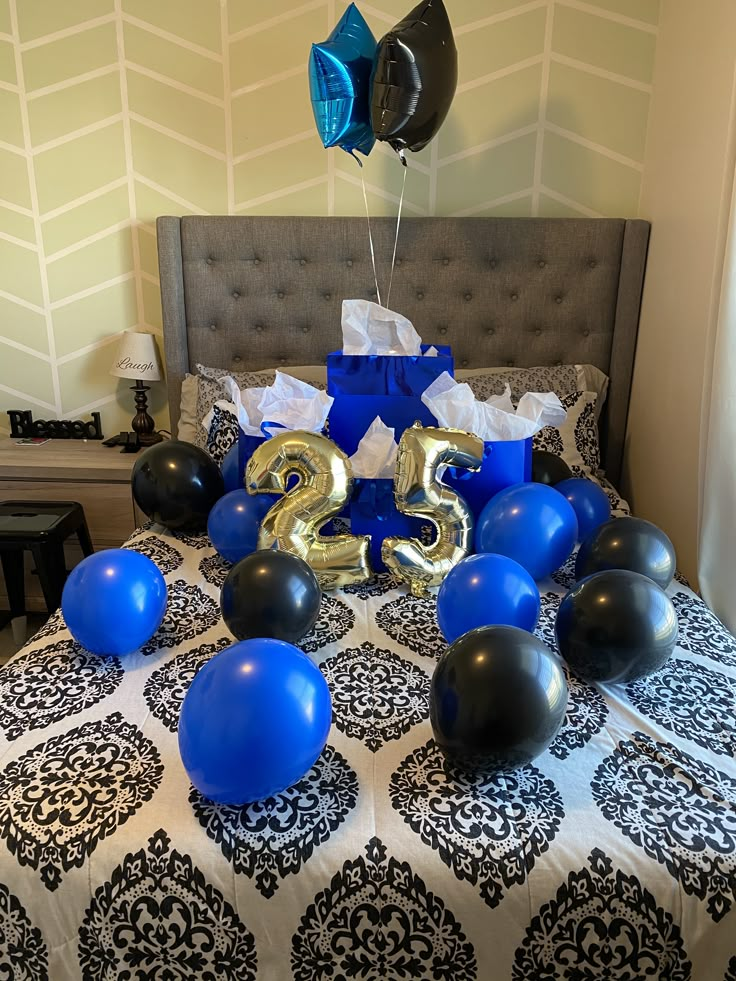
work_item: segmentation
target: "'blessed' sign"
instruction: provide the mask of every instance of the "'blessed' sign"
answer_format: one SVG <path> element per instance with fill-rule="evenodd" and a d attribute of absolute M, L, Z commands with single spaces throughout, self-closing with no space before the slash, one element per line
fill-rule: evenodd
<path fill-rule="evenodd" d="M 93 412 L 91 421 L 75 420 L 33 420 L 31 410 L 8 410 L 7 414 L 10 419 L 12 438 L 25 438 L 40 437 L 52 439 L 90 439 L 99 440 L 103 439 L 99 412 Z"/>

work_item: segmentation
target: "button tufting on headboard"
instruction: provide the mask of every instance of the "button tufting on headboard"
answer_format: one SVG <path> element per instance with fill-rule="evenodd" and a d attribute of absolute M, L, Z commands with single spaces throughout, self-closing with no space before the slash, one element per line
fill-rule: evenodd
<path fill-rule="evenodd" d="M 503 366 L 508 360 L 517 366 L 577 363 L 580 357 L 611 375 L 606 429 L 611 431 L 614 469 L 620 465 L 648 231 L 646 222 L 609 219 L 497 218 L 405 218 L 401 223 L 398 260 L 389 301 L 387 295 L 396 226 L 395 219 L 375 218 L 371 223 L 382 301 L 411 320 L 425 342 L 452 343 L 458 367 Z M 377 300 L 365 219 L 249 216 L 227 217 L 189 216 L 183 219 L 163 218 L 157 221 L 165 345 L 172 420 L 176 424 L 180 381 L 197 363 L 254 370 L 276 366 L 322 364 L 328 352 L 340 348 L 340 303 L 351 296 Z"/>

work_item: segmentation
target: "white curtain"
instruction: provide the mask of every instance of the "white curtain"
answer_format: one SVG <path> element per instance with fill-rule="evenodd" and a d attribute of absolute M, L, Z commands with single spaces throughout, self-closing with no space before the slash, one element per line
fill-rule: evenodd
<path fill-rule="evenodd" d="M 732 632 L 736 633 L 736 183 L 729 200 L 728 228 L 717 322 L 712 347 L 712 373 L 709 387 L 707 365 L 701 446 L 704 450 L 704 465 L 702 469 L 700 531 L 698 572 L 701 593 L 708 605 Z"/>

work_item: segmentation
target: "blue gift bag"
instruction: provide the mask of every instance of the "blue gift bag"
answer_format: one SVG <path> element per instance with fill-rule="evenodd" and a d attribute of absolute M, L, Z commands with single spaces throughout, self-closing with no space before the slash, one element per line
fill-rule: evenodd
<path fill-rule="evenodd" d="M 467 502 L 476 520 L 485 505 L 496 493 L 513 484 L 530 481 L 531 477 L 532 437 L 522 440 L 500 441 L 485 442 L 483 460 L 480 470 L 474 472 L 453 467 L 448 467 L 442 481 L 455 489 Z"/>
<path fill-rule="evenodd" d="M 351 533 L 355 535 L 371 535 L 370 553 L 372 566 L 375 572 L 387 571 L 381 559 L 381 546 L 384 538 L 391 536 L 412 537 L 420 538 L 422 523 L 419 519 L 401 514 L 396 508 L 394 498 L 394 483 L 392 479 L 355 478 L 353 494 L 350 504 Z"/>
<path fill-rule="evenodd" d="M 387 426 L 394 428 L 397 442 L 405 429 L 418 420 L 424 425 L 436 425 L 436 419 L 421 400 L 421 395 L 432 382 L 446 371 L 453 376 L 454 366 L 450 346 L 435 345 L 439 355 L 433 357 L 417 356 L 345 355 L 339 352 L 329 354 L 327 360 L 327 391 L 335 400 L 329 415 L 330 437 L 349 455 L 354 454 L 361 438 L 378 415 Z M 430 345 L 422 345 L 422 350 L 427 351 Z"/>
<path fill-rule="evenodd" d="M 240 428 L 239 432 L 238 449 L 238 462 L 240 478 L 239 487 L 244 487 L 245 469 L 250 458 L 255 451 L 265 440 L 266 436 L 258 436 L 246 435 Z"/>

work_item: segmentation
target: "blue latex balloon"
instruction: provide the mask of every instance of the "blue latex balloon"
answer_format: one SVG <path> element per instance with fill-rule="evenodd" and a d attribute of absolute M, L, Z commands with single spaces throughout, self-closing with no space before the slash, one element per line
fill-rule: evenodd
<path fill-rule="evenodd" d="M 318 132 L 325 148 L 339 146 L 351 154 L 355 149 L 368 156 L 375 142 L 370 119 L 370 79 L 376 47 L 376 39 L 355 4 L 351 3 L 326 41 L 312 46 L 309 62 L 310 99 Z"/>
<path fill-rule="evenodd" d="M 227 452 L 221 464 L 221 470 L 225 487 L 225 492 L 227 493 L 244 487 L 244 481 L 239 469 L 239 448 L 237 442 Z"/>
<path fill-rule="evenodd" d="M 578 540 L 583 541 L 602 524 L 609 520 L 611 515 L 611 505 L 608 496 L 600 485 L 591 480 L 580 478 L 571 478 L 554 485 L 554 489 L 563 495 L 571 505 L 576 515 L 578 523 Z"/>
<path fill-rule="evenodd" d="M 572 506 L 555 488 L 539 483 L 522 483 L 507 488 L 492 498 L 480 514 L 476 527 L 475 543 L 477 552 L 490 552 L 508 556 L 524 567 L 535 580 L 543 579 L 562 565 L 571 553 L 577 538 L 577 519 Z"/>
<path fill-rule="evenodd" d="M 299 649 L 286 642 L 268 638 L 246 640 L 223 650 L 204 665 L 192 682 L 182 703 L 178 731 L 179 747 L 182 761 L 192 783 L 203 796 L 214 802 L 239 806 L 278 794 L 298 781 L 312 766 L 323 750 L 330 730 L 332 711 L 328 686 L 318 667 Z"/>
<path fill-rule="evenodd" d="M 514 626 L 532 632 L 537 624 L 541 603 L 539 591 L 530 574 L 517 562 L 505 556 L 496 554 L 477 554 L 465 558 L 453 567 L 442 583 L 437 598 L 437 619 L 444 637 L 450 644 L 471 629 L 492 625 Z"/>
<path fill-rule="evenodd" d="M 67 627 L 76 641 L 87 650 L 98 655 L 125 655 L 137 650 L 151 638 L 158 628 L 166 611 L 167 591 L 162 573 L 149 557 L 131 549 L 108 549 L 86 557 L 69 573 L 62 595 L 62 611 Z"/>
<path fill-rule="evenodd" d="M 251 495 L 243 488 L 226 494 L 216 502 L 209 515 L 207 526 L 208 534 L 214 548 L 225 560 L 234 564 L 257 549 L 259 527 L 263 518 L 273 504 L 273 498 L 269 495 Z"/>

